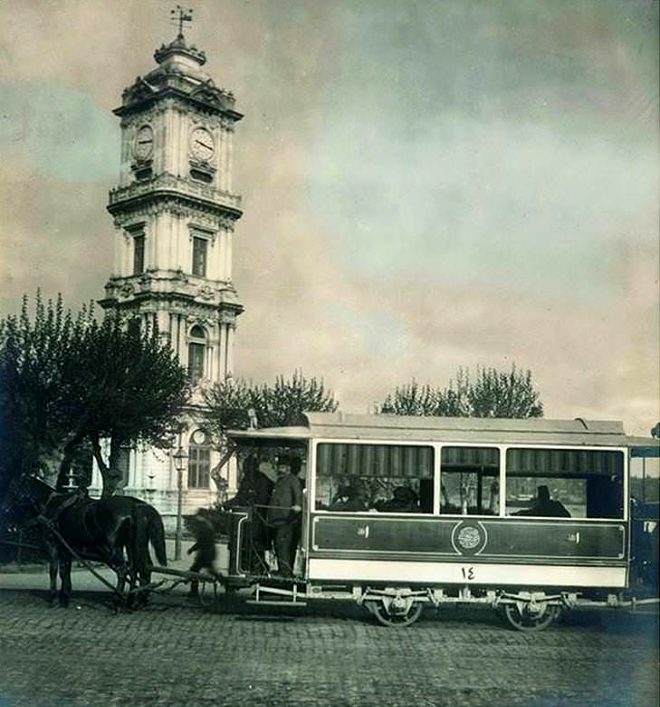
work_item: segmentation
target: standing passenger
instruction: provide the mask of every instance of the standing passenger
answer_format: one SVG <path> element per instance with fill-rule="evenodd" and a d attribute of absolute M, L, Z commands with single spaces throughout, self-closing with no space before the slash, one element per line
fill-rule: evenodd
<path fill-rule="evenodd" d="M 282 456 L 278 458 L 277 469 L 278 478 L 275 483 L 271 497 L 268 512 L 268 524 L 273 529 L 274 543 L 278 566 L 278 574 L 284 577 L 292 577 L 299 529 L 300 514 L 302 510 L 302 485 L 293 470 L 299 471 L 301 461 L 294 458 Z"/>

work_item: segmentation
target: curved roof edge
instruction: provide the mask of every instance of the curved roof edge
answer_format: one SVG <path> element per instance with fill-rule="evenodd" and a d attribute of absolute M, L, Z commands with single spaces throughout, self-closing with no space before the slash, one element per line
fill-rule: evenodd
<path fill-rule="evenodd" d="M 514 419 L 506 418 L 425 417 L 419 416 L 405 416 L 381 414 L 325 413 L 312 412 L 304 414 L 310 427 L 339 427 L 344 428 L 359 427 L 364 428 L 456 431 L 521 432 L 624 435 L 623 423 L 619 421 L 596 421 L 579 418 L 572 420 L 556 420 L 541 418 Z"/>
<path fill-rule="evenodd" d="M 456 444 L 493 444 L 586 446 L 630 447 L 634 456 L 658 456 L 658 439 L 627 436 L 621 421 L 557 420 L 540 418 L 518 419 L 494 418 L 470 418 L 399 416 L 395 415 L 309 412 L 304 415 L 307 425 L 228 431 L 228 436 L 235 439 L 250 439 L 263 441 L 319 439 L 370 440 L 387 440 L 416 443 L 433 442 Z"/>

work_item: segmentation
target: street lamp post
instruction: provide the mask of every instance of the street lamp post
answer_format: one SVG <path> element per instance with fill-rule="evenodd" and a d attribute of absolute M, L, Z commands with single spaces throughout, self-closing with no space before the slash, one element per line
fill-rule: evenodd
<path fill-rule="evenodd" d="M 175 560 L 181 560 L 182 512 L 182 475 L 188 456 L 183 448 L 179 446 L 175 453 L 172 455 L 177 473 L 177 510 L 175 536 Z"/>

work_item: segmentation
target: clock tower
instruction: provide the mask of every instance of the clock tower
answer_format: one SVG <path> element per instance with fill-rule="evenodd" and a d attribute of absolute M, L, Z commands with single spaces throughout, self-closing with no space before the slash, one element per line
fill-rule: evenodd
<path fill-rule="evenodd" d="M 180 30 L 175 40 L 154 52 L 156 67 L 143 77 L 138 77 L 123 93 L 121 106 L 113 111 L 121 120 L 121 148 L 119 185 L 110 190 L 108 208 L 114 222 L 114 264 L 101 305 L 157 328 L 161 336 L 170 343 L 189 373 L 195 390 L 186 429 L 179 442 L 190 455 L 185 483 L 186 507 L 197 507 L 215 499 L 210 442 L 203 431 L 197 428 L 195 419 L 204 386 L 231 377 L 233 369 L 232 347 L 237 317 L 243 310 L 232 282 L 232 243 L 235 224 L 242 214 L 240 197 L 233 192 L 232 175 L 234 126 L 243 117 L 236 109 L 233 93 L 217 86 L 204 69 L 206 54 L 188 43 Z M 124 472 L 127 492 L 153 491 L 150 498 L 164 514 L 170 512 L 177 489 L 170 457 L 159 451 L 127 453 Z"/>

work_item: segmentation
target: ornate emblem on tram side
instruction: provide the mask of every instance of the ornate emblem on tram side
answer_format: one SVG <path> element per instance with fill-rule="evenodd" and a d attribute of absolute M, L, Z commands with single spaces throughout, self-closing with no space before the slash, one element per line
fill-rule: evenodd
<path fill-rule="evenodd" d="M 472 526 L 465 526 L 457 533 L 457 543 L 463 548 L 467 550 L 472 550 L 480 544 L 481 540 L 480 534 L 478 529 Z"/>
<path fill-rule="evenodd" d="M 487 540 L 487 533 L 482 523 L 475 521 L 462 521 L 455 526 L 452 532 L 451 541 L 454 549 L 458 554 L 465 555 L 475 555 L 480 553 L 485 547 Z"/>

